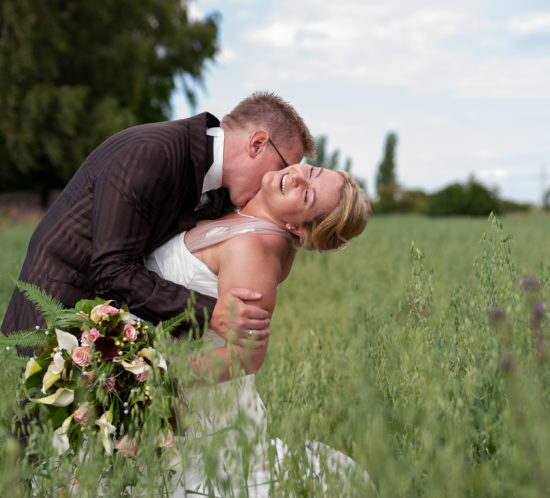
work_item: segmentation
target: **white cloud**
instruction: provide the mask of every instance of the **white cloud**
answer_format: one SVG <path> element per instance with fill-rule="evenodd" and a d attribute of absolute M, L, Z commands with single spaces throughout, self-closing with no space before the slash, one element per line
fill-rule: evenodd
<path fill-rule="evenodd" d="M 505 49 L 511 44 L 510 33 L 528 33 L 544 29 L 550 25 L 550 13 L 499 20 L 480 20 L 474 6 L 456 4 L 451 8 L 433 8 L 425 3 L 413 8 L 396 0 L 382 7 L 346 0 L 338 2 L 307 2 L 294 12 L 285 10 L 286 3 L 262 25 L 251 27 L 244 33 L 247 42 L 262 45 L 265 56 L 254 69 L 255 74 L 263 74 L 266 80 L 295 81 L 350 78 L 365 85 L 389 85 L 406 88 L 417 93 L 445 91 L 461 97 L 493 97 L 550 98 L 550 56 L 536 53 L 506 53 Z"/>
<path fill-rule="evenodd" d="M 502 152 L 492 149 L 481 149 L 473 152 L 474 157 L 476 157 L 482 159 L 494 159 L 502 156 Z"/>
<path fill-rule="evenodd" d="M 223 64 L 230 63 L 238 59 L 238 56 L 236 52 L 230 47 L 222 47 L 220 52 L 216 57 L 216 62 Z"/>
<path fill-rule="evenodd" d="M 501 168 L 483 168 L 485 169 L 480 169 L 476 171 L 476 176 L 482 180 L 491 180 L 496 181 L 506 179 L 514 174 L 514 172 Z"/>
<path fill-rule="evenodd" d="M 534 33 L 545 32 L 547 33 L 550 28 L 550 13 L 543 14 L 537 13 L 513 18 L 508 21 L 507 26 L 510 32 L 520 35 L 529 35 Z"/>

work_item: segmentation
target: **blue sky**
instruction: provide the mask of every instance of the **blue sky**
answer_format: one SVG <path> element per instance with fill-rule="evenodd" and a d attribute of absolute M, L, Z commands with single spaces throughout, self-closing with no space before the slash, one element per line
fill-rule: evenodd
<path fill-rule="evenodd" d="M 199 89 L 197 112 L 207 110 L 222 118 L 237 102 L 255 90 L 272 90 L 293 104 L 307 122 L 314 136 L 327 135 L 329 150 L 340 149 L 342 158 L 351 157 L 355 174 L 366 179 L 369 195 L 374 195 L 374 181 L 386 134 L 391 130 L 398 134 L 397 179 L 404 188 L 421 188 L 431 193 L 454 181 L 465 182 L 471 175 L 489 187 L 497 187 L 502 198 L 540 203 L 543 188 L 550 188 L 550 0 L 449 0 L 383 0 L 269 0 L 195 1 L 190 3 L 190 13 L 197 18 L 216 10 L 220 15 L 220 54 L 205 72 L 205 89 Z M 174 95 L 174 120 L 191 115 L 191 110 L 181 95 Z"/>

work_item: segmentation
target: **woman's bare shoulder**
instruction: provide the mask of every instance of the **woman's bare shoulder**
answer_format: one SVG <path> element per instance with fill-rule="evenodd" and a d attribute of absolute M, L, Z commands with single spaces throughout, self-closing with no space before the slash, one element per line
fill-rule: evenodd
<path fill-rule="evenodd" d="M 232 238 L 228 240 L 223 244 L 224 248 L 221 252 L 226 252 L 230 255 L 236 253 L 241 258 L 246 255 L 276 256 L 281 259 L 285 257 L 291 246 L 291 241 L 285 236 L 270 234 L 247 233 Z"/>

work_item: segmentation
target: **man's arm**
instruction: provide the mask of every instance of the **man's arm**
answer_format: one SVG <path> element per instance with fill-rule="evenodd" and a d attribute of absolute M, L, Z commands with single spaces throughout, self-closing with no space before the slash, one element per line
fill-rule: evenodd
<path fill-rule="evenodd" d="M 120 159 L 114 158 L 95 181 L 92 221 L 92 252 L 90 266 L 90 276 L 97 294 L 127 304 L 133 313 L 145 319 L 155 321 L 170 318 L 186 309 L 190 293 L 186 288 L 163 279 L 143 266 L 143 259 L 149 237 L 160 216 L 170 216 L 175 217 L 175 213 L 164 213 L 163 209 L 172 195 L 179 195 L 173 173 L 158 146 L 144 144 L 124 153 Z M 195 310 L 199 326 L 203 327 L 205 310 L 210 316 L 216 301 L 210 297 L 195 293 Z"/>

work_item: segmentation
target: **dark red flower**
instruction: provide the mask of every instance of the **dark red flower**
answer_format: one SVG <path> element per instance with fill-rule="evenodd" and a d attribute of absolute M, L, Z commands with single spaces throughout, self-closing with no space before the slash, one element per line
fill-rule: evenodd
<path fill-rule="evenodd" d="M 95 349 L 101 353 L 101 359 L 105 361 L 109 361 L 118 356 L 118 349 L 113 338 L 106 336 L 96 338 L 94 343 Z"/>

